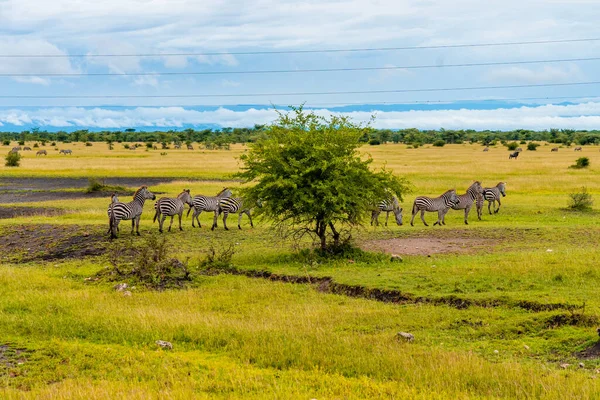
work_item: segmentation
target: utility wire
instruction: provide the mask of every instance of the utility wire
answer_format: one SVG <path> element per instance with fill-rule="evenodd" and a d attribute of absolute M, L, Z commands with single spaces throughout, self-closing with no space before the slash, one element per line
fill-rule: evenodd
<path fill-rule="evenodd" d="M 319 72 L 371 71 L 394 70 L 428 69 L 435 68 L 471 67 L 484 66 L 513 65 L 551 63 L 594 61 L 600 60 L 600 57 L 591 57 L 589 58 L 573 58 L 542 60 L 509 61 L 470 63 L 399 66 L 365 67 L 329 68 L 303 69 L 261 70 L 229 71 L 207 71 L 185 72 L 142 72 L 120 73 L 0 73 L 0 77 L 76 77 L 99 76 L 167 76 L 190 75 L 227 75 L 252 74 L 304 73 Z"/>
<path fill-rule="evenodd" d="M 393 47 L 358 48 L 342 49 L 341 48 L 327 49 L 299 50 L 246 51 L 232 52 L 195 52 L 173 53 L 150 53 L 128 54 L 21 54 L 0 54 L 0 58 L 53 58 L 98 57 L 164 57 L 189 56 L 257 55 L 282 54 L 332 53 L 351 52 L 367 52 L 390 51 L 434 49 L 458 48 L 527 45 L 567 43 L 589 42 L 600 41 L 600 38 L 583 38 L 579 39 L 565 39 L 510 42 L 484 43 L 413 46 Z"/>
<path fill-rule="evenodd" d="M 579 86 L 600 84 L 600 81 L 590 81 L 586 82 L 554 83 L 493 86 L 467 87 L 435 88 L 405 89 L 375 90 L 335 91 L 307 92 L 291 92 L 269 93 L 222 94 L 188 94 L 166 95 L 0 95 L 0 99 L 83 99 L 106 98 L 113 98 L 117 99 L 124 98 L 205 98 L 228 97 L 261 97 L 284 96 L 310 96 L 333 95 L 358 94 L 410 93 L 423 92 L 440 92 L 447 91 L 499 89 L 525 88 L 546 87 Z"/>

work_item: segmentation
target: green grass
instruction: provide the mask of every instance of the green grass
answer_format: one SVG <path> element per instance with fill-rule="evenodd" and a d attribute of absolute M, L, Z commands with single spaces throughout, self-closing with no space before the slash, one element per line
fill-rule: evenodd
<path fill-rule="evenodd" d="M 268 223 L 259 220 L 251 230 L 245 217 L 240 231 L 209 230 L 213 215 L 202 214 L 203 229 L 193 229 L 187 217 L 183 232 L 165 233 L 173 247 L 173 255 L 196 266 L 209 246 L 236 245 L 233 263 L 240 270 L 264 270 L 282 274 L 332 278 L 336 283 L 403 292 L 424 299 L 451 296 L 477 301 L 497 300 L 497 307 L 472 306 L 465 309 L 423 303 L 393 304 L 320 292 L 313 286 L 228 275 L 208 276 L 197 272 L 187 289 L 158 292 L 135 288 L 130 298 L 112 290 L 113 283 L 85 280 L 109 264 L 106 256 L 21 263 L 23 250 L 3 257 L 0 268 L 0 343 L 27 350 L 24 363 L 6 367 L 0 354 L 0 398 L 420 398 L 424 399 L 499 398 L 599 398 L 598 370 L 600 360 L 583 360 L 584 368 L 579 368 L 576 354 L 597 342 L 596 323 L 600 317 L 598 254 L 596 247 L 600 237 L 599 212 L 567 212 L 568 193 L 585 185 L 595 198 L 600 192 L 596 183 L 598 148 L 583 148 L 593 166 L 584 170 L 568 170 L 573 155 L 567 150 L 551 154 L 548 145 L 509 163 L 507 150 L 497 147 L 484 154 L 480 145 L 452 145 L 406 149 L 405 145 L 386 145 L 364 148 L 373 154 L 376 165 L 386 165 L 410 179 L 415 190 L 403 200 L 405 226 L 362 228 L 353 234 L 357 243 L 398 238 L 474 239 L 477 244 L 465 254 L 406 255 L 400 264 L 384 258 L 324 260 L 298 257 L 287 242 L 280 242 Z M 240 183 L 205 180 L 209 178 L 227 179 L 237 168 L 236 156 L 244 150 L 240 145 L 229 151 L 169 151 L 168 160 L 155 151 L 104 150 L 71 145 L 73 158 L 51 154 L 45 160 L 27 155 L 18 169 L 0 169 L 1 176 L 151 176 L 174 177 L 179 180 L 149 188 L 169 196 L 189 187 L 193 194 L 214 194 L 227 185 L 235 189 Z M 410 228 L 410 209 L 415 195 L 436 195 L 453 186 L 461 193 L 476 178 L 487 187 L 506 180 L 507 190 L 500 213 L 477 220 L 474 210 L 466 227 L 461 212 L 450 210 L 444 227 L 424 227 L 418 218 Z M 67 213 L 56 217 L 38 216 L 0 220 L 0 236 L 28 225 L 85 225 L 89 233 L 106 233 L 108 197 L 18 204 L 22 206 L 63 208 Z M 514 305 L 521 301 L 570 304 L 585 308 L 535 312 Z M 152 202 L 147 202 L 140 229 L 145 236 L 159 229 L 152 222 Z M 400 342 L 394 337 L 399 330 L 415 334 L 414 343 Z M 161 350 L 153 343 L 159 339 L 173 342 L 173 351 Z M 119 242 L 129 237 L 129 223 L 122 223 Z M 559 368 L 564 361 L 572 365 L 566 369 Z M 435 215 L 425 216 L 432 224 Z"/>

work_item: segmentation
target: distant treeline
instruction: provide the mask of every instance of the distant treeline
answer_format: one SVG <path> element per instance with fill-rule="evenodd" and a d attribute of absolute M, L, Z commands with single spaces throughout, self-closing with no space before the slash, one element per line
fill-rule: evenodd
<path fill-rule="evenodd" d="M 68 133 L 63 131 L 55 132 L 49 132 L 39 129 L 17 132 L 0 132 L 0 139 L 4 142 L 10 141 L 29 142 L 45 142 L 49 141 L 62 142 L 104 142 L 108 143 L 133 142 L 144 142 L 149 145 L 154 144 L 187 143 L 204 143 L 207 147 L 222 148 L 228 148 L 230 144 L 253 142 L 258 136 L 266 134 L 265 125 L 256 125 L 249 128 L 228 128 L 195 130 L 191 128 L 179 131 L 172 130 L 164 131 L 139 131 L 135 129 L 126 129 L 122 131 L 102 131 L 94 132 L 87 130 L 79 130 Z M 367 129 L 362 139 L 366 143 L 374 145 L 390 142 L 407 144 L 417 146 L 425 144 L 435 144 L 440 146 L 445 144 L 478 143 L 485 145 L 493 144 L 498 141 L 543 141 L 569 145 L 573 143 L 581 145 L 592 144 L 600 144 L 600 131 L 590 130 L 554 129 L 539 131 L 521 129 L 510 131 L 499 131 L 487 130 L 483 131 L 467 130 L 421 130 L 414 128 L 397 130 L 385 129 Z"/>

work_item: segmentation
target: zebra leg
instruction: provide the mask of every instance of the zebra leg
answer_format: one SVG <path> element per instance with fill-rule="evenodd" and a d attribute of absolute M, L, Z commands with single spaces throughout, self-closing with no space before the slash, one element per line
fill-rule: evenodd
<path fill-rule="evenodd" d="M 140 218 L 141 220 L 141 215 L 135 218 L 136 229 L 136 232 L 137 236 L 140 236 L 139 228 Z"/>
<path fill-rule="evenodd" d="M 370 226 L 371 225 L 372 227 L 375 220 L 376 215 L 376 211 L 374 210 L 373 209 L 371 216 Z"/>
<path fill-rule="evenodd" d="M 426 222 L 424 218 L 425 212 L 424 208 L 422 211 L 421 209 L 421 218 L 425 226 L 429 226 Z M 414 219 L 414 214 L 413 217 Z M 411 224 L 412 226 L 412 223 Z"/>
<path fill-rule="evenodd" d="M 171 217 L 169 228 L 168 230 L 170 233 L 172 225 L 173 224 L 174 216 L 173 214 Z"/>
<path fill-rule="evenodd" d="M 390 211 L 386 211 L 386 220 L 385 225 L 387 228 L 388 224 L 389 216 Z"/>
<path fill-rule="evenodd" d="M 241 227 L 241 221 L 244 213 L 243 211 L 239 213 L 238 220 L 238 227 L 241 231 L 242 228 Z"/>
<path fill-rule="evenodd" d="M 464 220 L 465 224 L 469 225 L 468 224 L 468 215 L 470 212 L 471 206 L 467 206 L 465 209 L 465 213 Z"/>
<path fill-rule="evenodd" d="M 228 230 L 226 223 L 226 220 L 228 216 L 228 212 L 224 212 L 223 215 L 223 221 L 224 229 L 227 230 Z"/>
<path fill-rule="evenodd" d="M 183 231 L 182 226 L 182 218 L 183 210 L 182 212 L 178 214 L 179 220 L 179 227 L 180 231 Z"/>
<path fill-rule="evenodd" d="M 217 211 L 215 211 L 213 219 L 213 224 L 211 228 L 211 230 L 214 230 L 217 225 L 217 221 L 218 215 L 219 215 Z"/>
<path fill-rule="evenodd" d="M 202 211 L 200 210 L 196 212 L 194 213 L 196 214 L 194 214 L 196 218 L 197 224 L 198 222 L 198 227 L 201 228 L 201 225 L 199 219 L 199 215 L 200 215 Z"/>
<path fill-rule="evenodd" d="M 492 215 L 491 209 L 492 201 L 489 201 L 488 199 L 488 210 L 490 215 Z"/>
<path fill-rule="evenodd" d="M 438 210 L 438 219 L 433 225 L 433 226 L 440 225 L 441 227 L 442 223 L 443 215 L 443 210 Z"/>
<path fill-rule="evenodd" d="M 159 219 L 159 232 L 162 233 L 163 233 L 163 228 L 164 222 L 166 218 L 166 215 L 161 215 L 161 217 Z"/>
<path fill-rule="evenodd" d="M 501 203 L 500 198 L 497 199 L 498 203 L 498 207 L 499 208 L 495 209 L 494 213 L 498 213 L 500 209 L 501 205 Z"/>
<path fill-rule="evenodd" d="M 131 219 L 132 223 L 132 228 L 131 233 L 133 236 L 135 229 L 135 217 Z"/>
<path fill-rule="evenodd" d="M 252 219 L 250 210 L 249 210 L 247 211 L 246 212 L 246 213 L 249 219 L 251 227 L 254 228 L 253 222 Z"/>
<path fill-rule="evenodd" d="M 414 226 L 414 219 L 416 215 L 418 212 L 419 211 L 414 209 L 416 208 L 413 206 L 411 222 L 411 226 Z"/>

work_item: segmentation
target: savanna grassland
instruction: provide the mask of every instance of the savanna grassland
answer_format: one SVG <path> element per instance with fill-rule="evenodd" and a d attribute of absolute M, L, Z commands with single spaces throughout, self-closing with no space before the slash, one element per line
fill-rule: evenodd
<path fill-rule="evenodd" d="M 484 153 L 480 145 L 425 146 L 415 149 L 393 144 L 363 147 L 373 158 L 375 167 L 385 166 L 411 181 L 412 192 L 403 198 L 404 226 L 363 227 L 354 233 L 355 243 L 366 250 L 383 249 L 402 255 L 403 262 L 391 262 L 389 256 L 368 253 L 328 260 L 294 250 L 289 242 L 281 241 L 268 223 L 257 219 L 252 230 L 245 216 L 240 230 L 209 229 L 213 215 L 201 214 L 202 228 L 191 228 L 191 217 L 183 219 L 184 231 L 165 232 L 172 256 L 187 262 L 193 278 L 182 289 L 150 290 L 136 284 L 129 297 L 113 289 L 115 282 L 94 278 L 108 266 L 117 246 L 144 242 L 159 229 L 152 222 L 153 202 L 147 201 L 141 224 L 142 237 L 130 239 L 129 222 L 121 223 L 120 237 L 112 243 L 108 241 L 107 194 L 86 193 L 87 178 L 122 178 L 115 182 L 135 189 L 145 179 L 157 195 L 175 196 L 185 187 L 193 194 L 215 194 L 226 185 L 234 190 L 240 185 L 233 177 L 246 146 L 236 145 L 230 150 L 128 150 L 97 143 L 90 147 L 71 143 L 72 156 L 63 156 L 48 146 L 48 157 L 25 151 L 19 168 L 0 167 L 0 210 L 20 210 L 13 217 L 0 219 L 0 398 L 129 398 L 136 399 L 159 398 L 417 398 L 428 399 L 505 398 L 600 398 L 600 377 L 596 328 L 600 326 L 599 213 L 567 211 L 568 194 L 586 187 L 596 200 L 600 198 L 600 148 L 586 145 L 581 153 L 565 147 L 551 154 L 551 145 L 542 145 L 535 151 L 524 151 L 517 160 L 509 160 L 506 148 L 499 145 Z M 425 227 L 417 217 L 413 228 L 409 225 L 412 201 L 416 195 L 436 196 L 453 187 L 461 194 L 476 179 L 486 188 L 505 181 L 507 193 L 499 213 L 489 216 L 486 205 L 481 222 L 472 209 L 469 226 L 463 223 L 463 211 L 450 211 L 443 227 Z M 209 248 L 220 249 L 234 246 L 233 268 L 210 272 L 199 266 Z M 590 168 L 568 169 L 579 156 L 590 157 Z M 172 342 L 173 350 L 163 350 L 154 343 L 158 339 Z M 397 340 L 398 331 L 413 333 L 414 341 Z M 26 178 L 47 178 L 45 186 Z M 26 198 L 43 192 L 42 202 Z M 428 213 L 425 218 L 431 225 L 437 216 Z M 230 216 L 229 228 L 235 228 L 237 218 Z M 119 198 L 130 201 L 129 191 Z"/>

